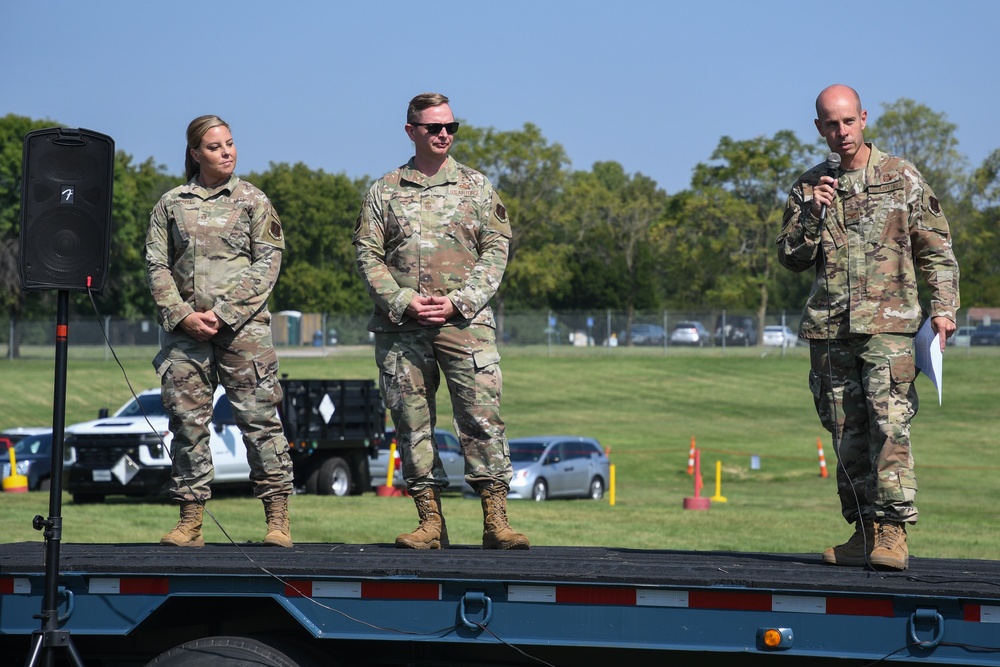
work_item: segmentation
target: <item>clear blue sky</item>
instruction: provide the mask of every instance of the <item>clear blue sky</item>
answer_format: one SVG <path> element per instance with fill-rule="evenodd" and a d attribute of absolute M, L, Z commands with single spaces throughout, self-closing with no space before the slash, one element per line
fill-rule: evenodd
<path fill-rule="evenodd" d="M 351 177 L 380 175 L 408 159 L 412 148 L 402 129 L 407 101 L 416 93 L 435 90 L 450 96 L 455 115 L 477 126 L 512 131 L 532 121 L 549 142 L 562 144 L 576 169 L 588 169 L 596 160 L 618 160 L 628 173 L 643 172 L 671 194 L 689 186 L 692 167 L 708 159 L 722 135 L 742 140 L 790 129 L 807 142 L 815 138 L 813 101 L 820 89 L 833 82 L 855 86 L 874 121 L 884 105 L 905 96 L 945 114 L 958 128 L 959 149 L 975 167 L 1000 144 L 997 30 L 1000 25 L 1000 2 L 989 0 L 883 0 L 863 3 L 631 0 L 614 1 L 502 0 L 491 2 L 284 0 L 227 2 L 130 0 L 8 0 L 2 14 L 0 115 L 11 113 L 106 133 L 138 162 L 150 158 L 181 175 L 185 125 L 195 116 L 214 112 L 230 122 L 239 150 L 239 172 L 262 171 L 272 162 L 298 163 Z"/>

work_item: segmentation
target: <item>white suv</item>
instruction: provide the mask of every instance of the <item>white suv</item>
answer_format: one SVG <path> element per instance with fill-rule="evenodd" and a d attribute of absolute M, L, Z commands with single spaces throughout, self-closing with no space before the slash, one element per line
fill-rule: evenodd
<path fill-rule="evenodd" d="M 109 417 L 72 425 L 67 428 L 65 459 L 66 487 L 76 503 L 102 502 L 107 495 L 123 494 L 137 496 L 163 494 L 171 483 L 171 472 L 169 419 L 162 405 L 159 388 L 141 392 L 136 400 L 130 401 Z M 215 473 L 214 484 L 243 482 L 249 484 L 250 470 L 240 428 L 235 425 L 231 407 L 223 388 L 216 390 L 213 420 L 210 430 L 210 444 Z"/>

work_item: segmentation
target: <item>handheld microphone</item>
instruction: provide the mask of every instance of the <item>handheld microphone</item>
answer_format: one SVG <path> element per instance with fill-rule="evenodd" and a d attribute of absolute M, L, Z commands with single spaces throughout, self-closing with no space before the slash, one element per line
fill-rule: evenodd
<path fill-rule="evenodd" d="M 841 163 L 841 157 L 838 153 L 832 152 L 828 156 L 826 162 L 826 174 L 836 180 Z M 827 209 L 827 205 L 823 203 L 819 218 L 821 222 L 825 220 Z"/>

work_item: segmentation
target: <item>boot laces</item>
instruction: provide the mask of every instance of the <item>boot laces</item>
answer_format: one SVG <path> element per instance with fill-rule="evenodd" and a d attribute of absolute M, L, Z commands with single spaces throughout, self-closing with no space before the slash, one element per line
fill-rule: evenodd
<path fill-rule="evenodd" d="M 880 528 L 880 534 L 881 540 L 884 544 L 884 548 L 891 550 L 895 550 L 902 541 L 905 534 L 903 528 L 899 525 L 888 523 L 890 524 L 883 524 Z"/>

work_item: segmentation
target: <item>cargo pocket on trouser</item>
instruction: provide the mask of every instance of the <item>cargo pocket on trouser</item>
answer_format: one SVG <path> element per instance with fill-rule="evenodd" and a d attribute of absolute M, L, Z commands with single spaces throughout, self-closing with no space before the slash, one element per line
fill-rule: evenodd
<path fill-rule="evenodd" d="M 402 394 L 397 373 L 397 364 L 400 354 L 395 350 L 389 350 L 379 362 L 380 371 L 379 378 L 380 389 L 384 403 L 390 411 L 397 411 L 402 409 Z"/>
<path fill-rule="evenodd" d="M 902 521 L 916 521 L 916 511 L 913 505 L 917 489 L 910 440 L 910 423 L 917 410 L 917 395 L 913 386 L 917 373 L 913 355 L 909 350 L 888 360 L 889 383 L 888 395 L 885 399 L 886 407 L 885 424 L 880 426 L 883 430 L 884 444 L 878 460 L 878 502 L 887 518 Z"/>
<path fill-rule="evenodd" d="M 825 375 L 815 370 L 810 370 L 808 378 L 809 388 L 812 394 L 817 414 L 823 427 L 830 433 L 835 433 L 836 423 L 833 417 L 833 394 L 832 389 L 829 384 Z"/>
<path fill-rule="evenodd" d="M 499 364 L 500 356 L 495 347 L 473 353 L 473 364 L 475 376 L 475 404 L 469 407 L 467 415 L 455 414 L 455 420 L 462 436 L 466 436 L 463 443 L 467 461 L 467 479 L 476 489 L 479 485 L 471 482 L 486 482 L 494 479 L 509 485 L 511 474 L 509 458 L 509 450 L 500 413 L 500 403 L 502 392 L 502 376 Z"/>
<path fill-rule="evenodd" d="M 202 372 L 193 362 L 173 359 L 162 350 L 153 361 L 154 368 L 161 379 L 161 399 L 164 409 L 170 418 L 170 429 L 173 434 L 170 444 L 171 472 L 172 480 L 170 495 L 174 501 L 206 500 L 211 497 L 211 484 L 214 479 L 214 468 L 211 453 L 209 424 L 212 412 L 212 386 L 206 382 Z"/>
<path fill-rule="evenodd" d="M 281 401 L 283 394 L 281 386 L 277 379 L 278 365 L 277 353 L 274 349 L 270 349 L 255 357 L 253 362 L 257 378 L 256 384 L 257 398 L 257 403 L 267 403 L 271 405 L 277 405 Z"/>
<path fill-rule="evenodd" d="M 289 495 L 292 490 L 292 467 L 288 445 L 276 406 L 281 402 L 283 391 L 277 378 L 278 360 L 276 350 L 270 348 L 253 357 L 253 366 L 255 377 L 255 386 L 253 390 L 253 400 L 244 406 L 245 413 L 237 417 L 248 445 L 248 462 L 251 468 L 251 478 L 255 484 L 254 495 L 259 498 L 277 495 Z"/>
<path fill-rule="evenodd" d="M 473 356 L 475 375 L 475 394 L 476 405 L 489 406 L 499 406 L 502 390 L 502 375 L 499 367 L 500 355 L 497 349 L 476 351 Z"/>

